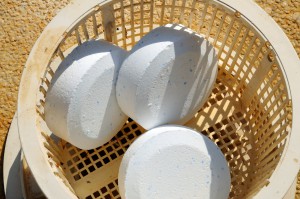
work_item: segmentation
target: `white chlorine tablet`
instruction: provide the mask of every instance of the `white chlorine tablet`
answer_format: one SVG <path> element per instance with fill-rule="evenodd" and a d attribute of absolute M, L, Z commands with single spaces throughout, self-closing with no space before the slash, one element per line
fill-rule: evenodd
<path fill-rule="evenodd" d="M 203 135 L 185 127 L 173 126 L 163 126 L 151 130 L 141 136 L 129 147 L 122 160 L 118 177 L 119 189 L 122 199 L 189 199 L 193 198 L 214 199 L 227 199 L 229 195 L 231 182 L 229 169 L 226 161 L 223 155 L 219 149 L 213 142 Z"/>
<path fill-rule="evenodd" d="M 117 99 L 122 110 L 125 113 L 146 129 L 150 129 L 157 126 L 168 123 L 183 124 L 193 117 L 207 99 L 213 87 L 217 73 L 217 60 L 216 53 L 212 45 L 201 36 L 180 25 L 175 25 L 170 24 L 155 29 L 141 39 L 134 47 L 123 62 L 119 75 L 117 83 Z"/>
<path fill-rule="evenodd" d="M 76 146 L 82 149 L 89 149 L 98 147 L 110 140 L 121 128 L 125 122 L 127 117 L 120 109 L 115 96 L 115 85 L 121 63 L 126 55 L 126 51 L 105 41 L 97 41 L 93 40 L 84 43 L 73 50 L 63 61 L 55 73 L 46 96 L 45 109 L 45 120 L 50 130 L 56 135 Z"/>

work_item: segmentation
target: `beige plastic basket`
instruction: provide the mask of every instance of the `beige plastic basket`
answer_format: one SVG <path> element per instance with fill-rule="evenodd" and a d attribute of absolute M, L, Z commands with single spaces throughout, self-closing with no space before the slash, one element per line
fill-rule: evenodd
<path fill-rule="evenodd" d="M 25 66 L 20 86 L 18 105 L 18 121 L 21 143 L 27 161 L 37 183 L 48 198 L 120 198 L 118 191 L 117 171 L 123 154 L 130 145 L 145 130 L 129 118 L 123 128 L 111 141 L 100 147 L 92 150 L 81 150 L 55 137 L 46 126 L 44 119 L 44 102 L 51 79 L 58 65 L 73 48 L 92 38 L 103 38 L 129 51 L 139 39 L 154 28 L 169 23 L 180 23 L 203 35 L 218 49 L 219 65 L 218 77 L 213 91 L 204 106 L 186 125 L 206 135 L 218 145 L 226 157 L 231 170 L 232 182 L 230 198 L 284 198 L 293 183 L 299 169 L 300 113 L 300 96 L 297 90 L 300 74 L 299 59 L 285 35 L 275 22 L 253 2 L 249 0 L 238 1 L 234 0 L 123 0 L 94 0 L 84 1 L 76 0 L 61 11 L 45 29 L 33 48 Z"/>

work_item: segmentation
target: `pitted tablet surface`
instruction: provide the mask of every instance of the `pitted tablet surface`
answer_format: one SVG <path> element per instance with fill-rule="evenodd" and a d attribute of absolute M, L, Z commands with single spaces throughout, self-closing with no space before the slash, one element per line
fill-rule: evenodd
<path fill-rule="evenodd" d="M 55 73 L 46 96 L 45 109 L 45 119 L 50 130 L 56 135 L 76 146 L 82 149 L 88 149 L 95 148 L 102 145 L 111 139 L 121 128 L 125 122 L 127 117 L 120 109 L 115 96 L 115 85 L 120 66 L 126 54 L 124 50 L 105 41 L 97 41 L 93 40 L 84 43 L 73 50 L 63 61 Z"/>
<path fill-rule="evenodd" d="M 170 24 L 155 29 L 141 39 L 133 48 L 125 59 L 120 70 L 116 88 L 117 94 L 117 99 L 122 110 L 126 114 L 146 129 L 150 129 L 165 124 L 183 124 L 190 120 L 201 107 L 207 99 L 212 89 L 216 79 L 217 71 L 217 60 L 216 53 L 212 45 L 201 36 L 180 25 L 175 25 Z"/>
<path fill-rule="evenodd" d="M 188 128 L 170 125 L 152 129 L 141 136 L 129 147 L 123 158 L 119 171 L 118 182 L 119 180 L 119 189 L 122 199 L 184 199 L 199 198 L 222 199 L 227 199 L 230 191 L 230 175 L 226 160 L 218 147 L 213 142 L 203 135 Z"/>

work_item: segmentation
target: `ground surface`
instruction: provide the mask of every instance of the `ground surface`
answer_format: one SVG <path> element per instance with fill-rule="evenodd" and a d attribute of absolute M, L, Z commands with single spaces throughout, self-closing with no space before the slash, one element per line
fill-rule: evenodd
<path fill-rule="evenodd" d="M 22 70 L 30 51 L 36 40 L 44 28 L 57 12 L 67 4 L 71 0 L 61 0 L 57 1 L 49 0 L 2 0 L 0 3 L 0 153 L 3 154 L 4 145 L 7 132 L 16 108 L 17 92 Z M 300 57 L 300 0 L 256 0 L 256 2 L 270 14 L 273 18 L 283 29 L 291 41 Z M 0 183 L 0 198 L 4 198 L 4 191 Z M 2 183 L 2 164 L 0 164 L 0 178 Z M 300 199 L 300 185 L 297 190 L 299 194 L 295 197 Z M 0 160 L 2 163 L 2 154 Z"/>

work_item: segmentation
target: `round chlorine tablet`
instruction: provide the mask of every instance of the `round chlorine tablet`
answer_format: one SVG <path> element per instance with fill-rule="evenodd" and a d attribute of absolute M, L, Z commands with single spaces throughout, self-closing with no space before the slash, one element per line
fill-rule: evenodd
<path fill-rule="evenodd" d="M 222 199 L 227 199 L 230 191 L 230 173 L 225 158 L 219 148 L 209 139 L 196 131 L 183 127 L 170 125 L 154 128 L 144 134 L 133 143 L 126 152 L 123 158 L 120 166 L 118 179 L 119 189 L 122 199 L 131 199 L 135 198 L 144 199 L 184 199 L 199 198 Z"/>
<path fill-rule="evenodd" d="M 115 86 L 120 66 L 127 52 L 120 48 L 105 41 L 92 40 L 84 43 L 76 48 L 64 59 L 55 73 L 46 96 L 45 107 L 45 120 L 50 130 L 59 137 L 82 149 L 91 149 L 102 145 L 110 140 L 121 128 L 126 121 L 127 117 L 121 110 L 117 102 L 115 94 Z"/>
<path fill-rule="evenodd" d="M 201 36 L 196 34 L 191 30 L 180 25 L 173 24 L 169 24 L 155 29 L 145 36 L 136 44 L 125 59 L 121 67 L 116 87 L 117 95 L 117 99 L 122 110 L 125 113 L 146 129 L 150 129 L 163 124 L 183 124 L 190 120 L 201 107 L 207 99 L 212 89 L 216 79 L 217 73 L 217 60 L 216 53 L 212 45 Z"/>

